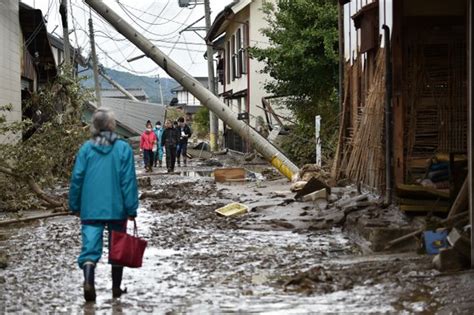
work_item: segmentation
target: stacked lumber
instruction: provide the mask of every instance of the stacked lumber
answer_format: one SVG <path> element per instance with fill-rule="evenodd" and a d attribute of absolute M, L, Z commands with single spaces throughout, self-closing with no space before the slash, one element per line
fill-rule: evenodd
<path fill-rule="evenodd" d="M 365 107 L 361 108 L 361 113 L 354 129 L 354 133 L 343 161 L 346 163 L 344 172 L 347 177 L 358 182 L 361 182 L 369 186 L 382 190 L 385 181 L 384 148 L 384 113 L 385 87 L 384 50 L 380 49 L 376 57 L 376 69 L 366 96 Z"/>

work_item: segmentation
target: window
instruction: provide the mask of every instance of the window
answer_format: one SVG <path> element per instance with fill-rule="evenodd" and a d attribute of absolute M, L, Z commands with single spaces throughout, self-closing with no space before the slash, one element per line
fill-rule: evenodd
<path fill-rule="evenodd" d="M 224 84 L 225 77 L 224 60 L 226 58 L 222 58 L 222 55 L 219 55 L 217 66 L 217 71 L 218 81 L 220 84 Z"/>
<path fill-rule="evenodd" d="M 241 48 L 239 52 L 239 57 L 241 60 L 241 73 L 246 75 L 247 71 L 247 59 L 248 39 L 248 24 L 244 24 L 242 28 L 242 39 Z"/>
<path fill-rule="evenodd" d="M 226 54 L 225 59 L 226 65 L 225 70 L 226 68 L 226 78 L 228 85 L 230 82 L 230 75 L 231 71 L 230 66 L 230 41 L 228 41 L 227 44 L 227 48 L 225 52 Z"/>
<path fill-rule="evenodd" d="M 238 77 L 237 74 L 237 63 L 236 45 L 236 36 L 234 35 L 232 35 L 231 40 L 231 44 L 232 62 L 232 81 L 233 81 Z"/>
<path fill-rule="evenodd" d="M 243 48 L 242 41 L 242 34 L 241 29 L 240 27 L 237 31 L 236 36 L 236 57 L 237 61 L 236 70 L 236 77 L 240 78 L 241 77 L 242 69 L 242 55 L 241 53 Z"/>

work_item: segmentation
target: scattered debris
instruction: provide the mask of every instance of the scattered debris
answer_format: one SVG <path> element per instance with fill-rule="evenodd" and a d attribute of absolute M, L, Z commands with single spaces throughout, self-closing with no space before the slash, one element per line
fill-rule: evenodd
<path fill-rule="evenodd" d="M 438 254 L 441 249 L 443 248 L 447 248 L 448 246 L 446 238 L 447 238 L 448 232 L 448 231 L 444 229 L 440 231 L 424 231 L 423 236 L 425 243 L 425 247 L 427 254 L 432 255 Z"/>
<path fill-rule="evenodd" d="M 295 196 L 295 200 L 300 198 L 316 191 L 319 191 L 323 189 L 326 191 L 326 195 L 328 195 L 331 193 L 331 188 L 323 181 L 315 177 L 313 177 L 309 179 L 309 181 L 299 190 L 298 190 Z M 325 197 L 327 200 L 327 196 Z"/>
<path fill-rule="evenodd" d="M 433 259 L 433 265 L 437 270 L 442 271 L 456 271 L 464 269 L 469 266 L 469 260 L 460 254 L 453 248 L 442 248 L 439 252 Z"/>
<path fill-rule="evenodd" d="M 239 181 L 245 181 L 246 179 L 246 170 L 243 168 L 219 168 L 214 170 L 214 177 L 216 182 L 220 182 Z"/>
<path fill-rule="evenodd" d="M 305 195 L 303 197 L 303 201 L 315 201 L 319 199 L 322 199 L 327 200 L 328 194 L 326 188 L 322 188 L 324 189 L 321 189 Z"/>
<path fill-rule="evenodd" d="M 463 234 L 462 234 L 460 230 L 456 228 L 453 228 L 447 237 L 447 239 L 450 245 L 459 253 L 463 256 L 470 261 L 471 257 L 471 242 L 469 237 Z"/>
<path fill-rule="evenodd" d="M 141 188 L 147 188 L 151 187 L 151 179 L 148 175 L 147 177 L 139 177 L 137 178 L 138 186 Z"/>
<path fill-rule="evenodd" d="M 5 253 L 0 251 L 0 269 L 4 269 L 7 268 L 8 264 L 8 259 L 6 254 Z"/>
<path fill-rule="evenodd" d="M 249 212 L 249 207 L 243 204 L 239 203 L 231 203 L 223 207 L 216 209 L 215 212 L 223 216 L 229 217 L 230 216 L 235 216 L 244 214 L 248 212 Z"/>

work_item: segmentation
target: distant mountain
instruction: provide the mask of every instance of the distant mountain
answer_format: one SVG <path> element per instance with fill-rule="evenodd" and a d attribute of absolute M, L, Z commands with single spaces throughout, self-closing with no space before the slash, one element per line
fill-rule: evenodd
<path fill-rule="evenodd" d="M 141 76 L 132 74 L 132 73 L 105 68 L 105 72 L 114 80 L 125 88 L 143 88 L 150 98 L 150 102 L 161 103 L 160 99 L 160 95 L 158 82 L 155 83 L 156 77 Z M 164 100 L 164 104 L 169 104 L 173 96 L 171 89 L 179 85 L 174 79 L 168 78 L 161 78 L 160 80 L 162 87 L 163 96 Z M 84 76 L 87 78 L 81 83 L 88 88 L 94 88 L 93 72 L 90 68 L 80 73 L 80 76 Z M 114 88 L 111 84 L 104 79 L 100 77 L 101 87 L 104 89 Z"/>

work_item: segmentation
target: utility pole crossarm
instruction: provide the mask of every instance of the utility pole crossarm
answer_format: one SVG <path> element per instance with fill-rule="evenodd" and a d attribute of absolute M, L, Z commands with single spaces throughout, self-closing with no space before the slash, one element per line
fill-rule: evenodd
<path fill-rule="evenodd" d="M 135 29 L 101 0 L 85 0 L 85 2 L 107 21 L 120 33 L 134 44 L 162 68 L 173 78 L 196 97 L 205 106 L 213 112 L 243 138 L 248 140 L 263 157 L 267 160 L 285 176 L 290 179 L 299 171 L 298 167 L 294 164 L 281 152 L 256 131 L 244 122 L 237 119 L 234 112 L 227 107 L 220 99 L 203 86 L 193 77 L 160 50 L 154 44 Z"/>

